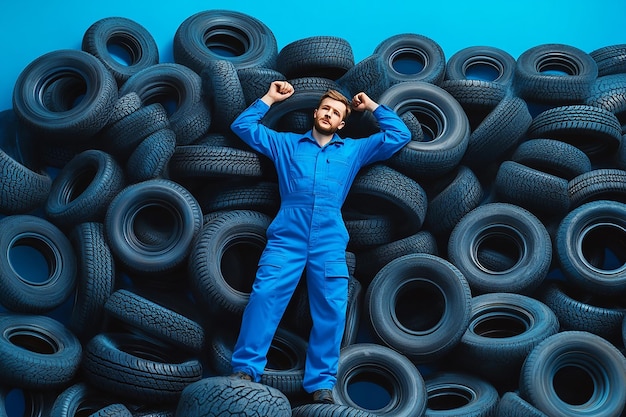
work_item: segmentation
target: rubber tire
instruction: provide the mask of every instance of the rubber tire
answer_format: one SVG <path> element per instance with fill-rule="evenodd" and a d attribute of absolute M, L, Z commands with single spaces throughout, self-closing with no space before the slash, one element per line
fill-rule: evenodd
<path fill-rule="evenodd" d="M 589 96 L 592 84 L 598 76 L 598 66 L 591 56 L 585 52 L 572 46 L 561 44 L 543 44 L 532 47 L 521 54 L 517 59 L 513 84 L 513 89 L 516 95 L 528 101 L 561 105 L 581 103 Z M 565 74 L 552 75 L 548 72 L 557 70 Z"/>
<path fill-rule="evenodd" d="M 490 417 L 495 415 L 499 399 L 498 390 L 491 384 L 473 375 L 456 372 L 449 372 L 442 371 L 436 372 L 425 379 L 428 400 L 428 404 L 423 417 L 456 417 L 460 416 L 483 417 Z"/>
<path fill-rule="evenodd" d="M 105 237 L 103 223 L 87 222 L 75 226 L 70 232 L 68 236 L 76 254 L 78 275 L 75 298 L 69 320 L 68 327 L 83 341 L 88 340 L 101 330 L 104 318 L 104 304 L 113 291 L 116 285 L 116 271 L 114 259 Z"/>
<path fill-rule="evenodd" d="M 556 314 L 562 330 L 571 330 L 586 331 L 597 335 L 609 341 L 617 346 L 622 342 L 622 326 L 626 315 L 626 311 L 619 297 L 594 296 L 567 283 L 558 281 L 542 287 L 536 296 Z"/>
<path fill-rule="evenodd" d="M 408 112 L 414 115 L 422 126 L 422 131 L 430 132 L 423 141 L 412 140 L 388 161 L 389 165 L 413 178 L 431 178 L 439 176 L 454 169 L 461 160 L 468 146 L 470 133 L 469 121 L 462 107 L 448 92 L 437 86 L 423 82 L 415 82 L 398 83 L 389 88 L 381 96 L 378 102 L 393 109 L 399 116 Z"/>
<path fill-rule="evenodd" d="M 504 292 L 529 294 L 540 285 L 548 273 L 552 259 L 552 245 L 550 237 L 545 227 L 538 218 L 528 211 L 518 206 L 506 203 L 488 203 L 480 206 L 465 215 L 453 229 L 448 242 L 448 260 L 460 270 L 471 286 L 473 295 L 491 292 Z M 510 245 L 514 246 L 514 264 L 505 270 L 491 270 L 481 260 L 481 250 L 489 248 L 488 243 L 500 253 L 506 253 Z M 508 241 L 502 241 L 505 237 Z"/>
<path fill-rule="evenodd" d="M 610 269 L 605 269 L 603 265 L 595 265 L 595 260 L 587 254 L 585 247 L 590 242 L 602 248 L 613 249 L 612 244 L 620 252 L 623 232 L 626 227 L 626 204 L 607 200 L 598 200 L 584 204 L 573 210 L 560 222 L 555 240 L 555 251 L 564 276 L 572 284 L 593 294 L 610 296 L 626 293 L 626 269 L 623 265 Z M 595 236 L 591 233 L 605 230 L 610 227 L 618 232 L 613 236 L 600 233 Z"/>
<path fill-rule="evenodd" d="M 129 271 L 141 274 L 167 273 L 174 270 L 185 262 L 197 235 L 199 234 L 202 224 L 202 213 L 196 200 L 188 190 L 171 180 L 155 179 L 127 186 L 115 197 L 109 206 L 104 222 L 107 240 L 112 252 L 121 265 Z M 143 226 L 162 235 L 164 239 L 147 239 L 137 230 Z M 170 230 L 162 230 L 161 227 L 168 222 L 164 221 L 164 215 L 170 223 Z M 159 228 L 155 227 L 155 214 L 158 214 Z"/>
<path fill-rule="evenodd" d="M 114 76 L 119 87 L 131 76 L 143 69 L 159 63 L 159 53 L 157 44 L 148 30 L 138 23 L 125 17 L 107 17 L 94 22 L 84 33 L 81 46 L 82 50 L 96 56 Z M 124 52 L 130 58 L 130 62 L 120 62 L 118 57 L 111 53 L 111 47 L 117 47 Z"/>
<path fill-rule="evenodd" d="M 77 262 L 75 253 L 69 240 L 58 228 L 45 219 L 31 215 L 14 215 L 0 219 L 0 303 L 12 312 L 38 314 L 48 312 L 62 305 L 65 300 L 69 298 L 74 290 L 77 279 Z M 12 263 L 11 251 L 20 246 L 24 246 L 38 252 L 44 259 L 48 267 L 46 271 L 47 275 L 44 280 L 40 280 L 35 269 L 29 270 L 29 276 L 22 276 Z"/>
<path fill-rule="evenodd" d="M 473 297 L 471 318 L 467 329 L 451 357 L 453 361 L 458 367 L 475 376 L 490 382 L 500 390 L 516 388 L 523 362 L 531 350 L 542 341 L 560 330 L 558 317 L 548 306 L 535 298 L 513 293 L 489 293 Z"/>
<path fill-rule="evenodd" d="M 17 161 L 0 149 L 0 214 L 8 215 L 28 213 L 42 206 L 48 197 L 51 188 L 52 180 L 50 176 L 44 171 L 38 172 L 33 171 Z"/>
<path fill-rule="evenodd" d="M 310 404 L 306 404 L 295 406 L 292 410 L 292 416 L 295 417 L 375 417 L 376 414 L 367 412 L 367 411 L 339 404 L 317 404 L 314 403 Z"/>
<path fill-rule="evenodd" d="M 174 63 L 160 63 L 141 70 L 128 79 L 119 89 L 119 94 L 124 95 L 131 92 L 136 92 L 141 98 L 145 106 L 155 103 L 160 103 L 168 111 L 170 127 L 176 134 L 177 145 L 189 144 L 200 138 L 207 133 L 211 125 L 212 109 L 207 106 L 203 96 L 201 77 L 185 66 Z M 174 109 L 170 104 L 175 103 Z"/>
<path fill-rule="evenodd" d="M 228 377 L 209 377 L 189 385 L 182 393 L 176 409 L 176 416 L 208 416 L 212 415 L 240 417 L 256 417 L 260 415 L 265 415 L 275 417 L 288 417 L 292 415 L 290 402 L 279 390 L 262 384 Z"/>
<path fill-rule="evenodd" d="M 121 288 L 112 293 L 106 301 L 104 308 L 109 318 L 114 318 L 123 322 L 132 328 L 153 336 L 163 342 L 192 353 L 198 353 L 204 348 L 204 330 L 200 324 L 169 307 L 135 292 Z"/>
<path fill-rule="evenodd" d="M 498 406 L 497 415 L 499 417 L 549 417 L 537 409 L 520 397 L 518 392 L 510 391 L 503 394 L 500 399 Z"/>
<path fill-rule="evenodd" d="M 128 183 L 137 183 L 167 177 L 169 173 L 168 166 L 171 158 L 175 152 L 176 146 L 176 134 L 170 129 L 165 128 L 157 131 L 144 139 L 133 151 L 126 162 L 125 170 Z"/>
<path fill-rule="evenodd" d="M 445 66 L 446 62 L 444 52 L 440 45 L 433 40 L 423 35 L 411 33 L 405 33 L 391 36 L 379 43 L 374 50 L 373 54 L 378 54 L 382 57 L 391 85 L 408 81 L 420 81 L 437 85 L 443 81 L 445 74 Z M 410 71 L 402 72 L 395 68 L 407 61 L 417 62 L 421 68 L 415 72 Z"/>
<path fill-rule="evenodd" d="M 609 200 L 621 202 L 626 202 L 626 170 L 611 168 L 594 169 L 579 175 L 570 180 L 568 184 L 568 192 L 571 204 L 571 210 L 591 201 L 604 200 Z"/>
<path fill-rule="evenodd" d="M 569 181 L 575 177 L 585 173 L 591 171 L 592 167 L 591 162 L 584 152 L 572 145 L 562 141 L 551 139 L 531 139 L 521 143 L 512 155 L 511 160 L 525 166 L 539 170 L 543 172 L 563 178 Z"/>
<path fill-rule="evenodd" d="M 570 196 L 568 192 L 568 180 L 512 161 L 504 161 L 498 169 L 495 180 L 494 189 L 498 201 L 517 205 L 526 209 L 538 216 L 564 216 L 570 210 Z"/>
<path fill-rule="evenodd" d="M 229 59 L 237 69 L 255 67 L 275 68 L 276 59 L 278 52 L 277 42 L 271 30 L 261 21 L 253 17 L 240 12 L 225 10 L 209 10 L 199 12 L 185 19 L 178 28 L 174 36 L 173 51 L 175 61 L 190 68 L 200 74 L 208 61 Z"/>
<path fill-rule="evenodd" d="M 272 218 L 264 214 L 248 210 L 233 210 L 219 213 L 210 221 L 204 225 L 189 257 L 188 268 L 191 288 L 199 301 L 208 306 L 212 306 L 220 311 L 236 315 L 241 315 L 246 307 L 252 287 L 259 258 L 266 243 L 266 232 L 271 222 Z M 245 251 L 240 248 L 246 247 Z"/>
<path fill-rule="evenodd" d="M 555 334 L 546 339 L 532 350 L 524 363 L 520 379 L 520 391 L 522 398 L 526 399 L 535 407 L 548 415 L 560 415 L 579 416 L 596 414 L 611 417 L 620 416 L 626 402 L 626 391 L 619 389 L 626 384 L 626 359 L 618 349 L 602 338 L 587 332 L 566 331 Z M 567 372 L 568 368 L 577 370 L 573 375 L 557 377 L 559 372 Z M 590 388 L 586 382 L 593 384 L 593 393 L 583 391 Z M 581 381 L 583 372 L 586 378 Z M 582 398 L 588 394 L 589 398 Z"/>
<path fill-rule="evenodd" d="M 358 343 L 342 348 L 338 364 L 337 383 L 333 389 L 333 395 L 337 404 L 343 405 L 373 413 L 378 416 L 392 417 L 406 417 L 421 416 L 426 409 L 427 397 L 425 383 L 420 373 L 414 364 L 401 354 L 387 347 L 370 343 Z M 388 403 L 379 409 L 371 410 L 356 403 L 351 394 L 359 393 L 350 389 L 354 381 L 367 381 L 375 385 L 384 387 L 391 398 Z"/>
<path fill-rule="evenodd" d="M 449 262 L 439 257 L 427 254 L 410 254 L 395 259 L 381 269 L 367 288 L 364 301 L 367 319 L 375 337 L 388 346 L 400 352 L 415 363 L 427 363 L 442 357 L 451 350 L 461 339 L 469 323 L 471 307 L 471 295 L 469 285 L 459 270 Z"/>
<path fill-rule="evenodd" d="M 63 230 L 67 230 L 76 224 L 87 222 L 102 222 L 110 203 L 125 186 L 125 180 L 123 170 L 112 156 L 100 150 L 92 149 L 83 152 L 74 157 L 57 175 L 54 180 L 44 208 L 47 218 Z"/>
<path fill-rule="evenodd" d="M 355 63 L 352 48 L 348 41 L 342 38 L 334 36 L 312 36 L 293 41 L 281 48 L 277 56 L 276 69 L 289 79 L 305 77 L 321 77 L 333 80 L 337 80 L 353 67 Z"/>
<path fill-rule="evenodd" d="M 58 394 L 51 408 L 49 417 L 74 417 L 81 413 L 89 413 L 90 417 L 94 413 L 114 402 L 113 397 L 100 391 L 96 388 L 88 385 L 84 382 L 77 382 L 68 387 Z"/>
<path fill-rule="evenodd" d="M 13 91 L 13 109 L 18 118 L 30 130 L 41 135 L 48 141 L 65 142 L 80 142 L 92 137 L 104 127 L 108 121 L 109 115 L 118 98 L 118 89 L 114 77 L 98 59 L 87 52 L 75 50 L 57 50 L 42 55 L 29 64 L 18 76 Z M 80 91 L 67 91 L 75 96 L 85 94 L 80 101 L 64 112 L 52 111 L 45 106 L 42 100 L 51 81 L 61 77 L 79 77 L 84 90 Z"/>
<path fill-rule="evenodd" d="M 0 369 L 0 376 L 5 386 L 43 391 L 48 390 L 60 389 L 70 382 L 78 373 L 81 359 L 82 349 L 80 342 L 64 325 L 56 320 L 46 316 L 13 314 L 9 315 L 0 315 L 0 359 L 3 365 Z"/>
<path fill-rule="evenodd" d="M 626 73 L 626 44 L 616 44 L 601 47 L 590 52 L 590 55 L 598 65 L 598 76 L 603 76 L 611 74 Z"/>
<path fill-rule="evenodd" d="M 85 346 L 81 365 L 85 381 L 112 395 L 129 400 L 153 404 L 164 404 L 177 402 L 184 388 L 202 378 L 202 365 L 198 359 L 187 359 L 178 352 L 174 352 L 163 345 L 133 334 L 115 333 L 100 333 L 90 340 Z"/>
<path fill-rule="evenodd" d="M 445 80 L 461 80 L 465 79 L 470 80 L 475 79 L 497 83 L 504 86 L 509 87 L 512 83 L 516 65 L 516 61 L 514 57 L 507 52 L 498 48 L 489 46 L 470 46 L 462 49 L 453 54 L 447 61 L 445 76 Z M 490 70 L 485 73 L 485 69 Z"/>

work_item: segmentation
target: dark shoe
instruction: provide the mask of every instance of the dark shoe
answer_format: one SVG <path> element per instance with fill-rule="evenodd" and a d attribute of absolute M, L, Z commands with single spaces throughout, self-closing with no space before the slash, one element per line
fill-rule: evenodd
<path fill-rule="evenodd" d="M 334 404 L 335 402 L 334 397 L 333 399 L 332 391 L 328 389 L 321 389 L 313 392 L 313 402 L 315 403 L 330 404 Z"/>
<path fill-rule="evenodd" d="M 252 381 L 252 379 L 251 375 L 241 371 L 238 371 L 230 375 L 231 378 L 239 379 L 241 380 Z"/>

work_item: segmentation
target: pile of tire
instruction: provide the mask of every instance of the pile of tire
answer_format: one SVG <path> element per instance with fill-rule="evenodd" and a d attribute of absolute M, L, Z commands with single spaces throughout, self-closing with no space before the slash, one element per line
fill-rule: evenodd
<path fill-rule="evenodd" d="M 626 335 L 626 45 L 610 45 L 588 53 L 564 44 L 544 44 L 529 49 L 516 59 L 494 47 L 468 47 L 447 59 L 436 41 L 409 32 L 384 39 L 368 57 L 356 63 L 347 40 L 330 36 L 305 37 L 279 49 L 270 28 L 253 17 L 233 11 L 207 10 L 188 17 L 173 36 L 175 63 L 160 63 L 154 39 L 139 23 L 118 16 L 99 20 L 85 31 L 81 50 L 59 50 L 42 55 L 27 66 L 16 80 L 12 109 L 2 113 L 0 167 L 0 289 L 0 416 L 10 400 L 22 401 L 25 416 L 407 416 L 620 416 L 626 402 L 626 360 L 623 354 Z M 348 309 L 335 396 L 338 404 L 311 404 L 301 387 L 306 341 L 311 322 L 303 277 L 275 336 L 261 384 L 230 379 L 229 360 L 269 225 L 280 204 L 274 166 L 239 140 L 228 128 L 235 117 L 277 79 L 291 81 L 296 91 L 293 97 L 272 107 L 261 122 L 274 129 L 303 132 L 310 129 L 312 110 L 323 91 L 333 87 L 349 97 L 361 90 L 396 111 L 410 128 L 413 140 L 387 162 L 366 167 L 356 179 L 342 211 L 351 238 L 346 257 L 351 272 Z M 359 138 L 377 130 L 370 114 L 353 114 L 340 134 Z"/>

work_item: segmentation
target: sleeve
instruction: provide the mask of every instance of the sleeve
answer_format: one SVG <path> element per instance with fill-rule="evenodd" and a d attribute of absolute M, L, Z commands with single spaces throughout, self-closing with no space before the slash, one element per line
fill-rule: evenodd
<path fill-rule="evenodd" d="M 257 99 L 232 122 L 231 126 L 231 130 L 247 144 L 256 151 L 268 157 L 273 160 L 276 153 L 274 144 L 277 135 L 275 131 L 263 125 L 260 121 L 269 109 L 269 106 L 261 100 Z"/>
<path fill-rule="evenodd" d="M 362 140 L 360 155 L 363 165 L 369 164 L 390 158 L 395 153 L 405 146 L 411 139 L 411 134 L 406 125 L 394 111 L 385 105 L 380 105 L 373 113 L 379 125 L 380 131 Z"/>

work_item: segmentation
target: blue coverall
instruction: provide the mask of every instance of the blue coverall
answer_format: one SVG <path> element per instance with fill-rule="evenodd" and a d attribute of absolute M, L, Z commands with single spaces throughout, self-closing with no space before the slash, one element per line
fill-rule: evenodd
<path fill-rule="evenodd" d="M 280 321 L 305 267 L 312 323 L 306 358 L 303 388 L 310 393 L 319 389 L 332 389 L 335 385 L 341 342 L 345 325 L 349 274 L 347 269 L 345 253 L 349 237 L 341 213 L 341 208 L 355 177 L 362 166 L 388 158 L 410 141 L 410 133 L 400 118 L 388 107 L 381 105 L 373 112 L 381 131 L 363 139 L 343 139 L 336 134 L 330 142 L 321 147 L 312 136 L 312 131 L 302 134 L 277 132 L 259 123 L 270 107 L 259 99 L 249 106 L 231 125 L 232 130 L 251 147 L 273 161 L 277 171 L 281 203 L 279 211 L 267 230 L 267 244 L 261 256 L 249 301 L 243 315 L 241 328 L 231 361 L 233 372 L 243 371 L 259 382 L 267 361 L 266 356 Z"/>

